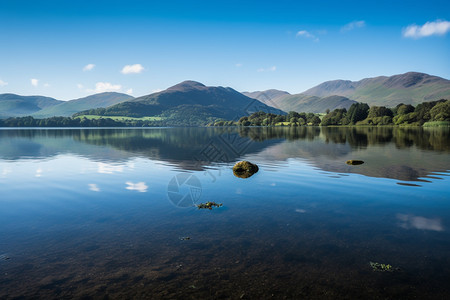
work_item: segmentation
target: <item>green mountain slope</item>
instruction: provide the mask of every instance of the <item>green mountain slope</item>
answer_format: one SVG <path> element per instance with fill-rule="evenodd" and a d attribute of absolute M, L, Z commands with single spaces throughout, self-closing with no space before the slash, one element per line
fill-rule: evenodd
<path fill-rule="evenodd" d="M 126 94 L 113 92 L 106 92 L 93 95 L 78 99 L 63 102 L 57 105 L 45 108 L 39 111 L 32 114 L 33 117 L 38 118 L 45 118 L 55 116 L 70 116 L 80 111 L 102 107 L 106 107 L 125 101 L 130 100 L 135 98 Z"/>
<path fill-rule="evenodd" d="M 256 99 L 270 106 L 273 106 L 273 101 L 278 98 L 290 95 L 288 92 L 274 89 L 270 89 L 268 90 L 262 91 L 246 92 L 242 92 L 245 96 Z"/>
<path fill-rule="evenodd" d="M 383 76 L 372 78 L 368 78 L 358 81 L 338 80 L 325 82 L 302 93 L 311 96 L 325 97 L 333 95 L 340 95 L 359 102 L 364 102 L 370 105 L 384 106 L 393 107 L 401 103 L 415 105 L 424 102 L 432 101 L 440 99 L 450 99 L 450 80 L 435 76 L 430 75 L 423 73 L 410 72 L 389 77 Z"/>
<path fill-rule="evenodd" d="M 326 112 L 327 109 L 332 110 L 331 111 L 337 108 L 344 108 L 348 109 L 352 104 L 357 102 L 344 97 L 335 95 L 327 97 L 321 97 L 313 96 L 302 94 L 296 94 L 282 97 L 273 100 L 275 106 L 285 111 L 307 112 L 318 113 Z"/>
<path fill-rule="evenodd" d="M 0 118 L 14 117 L 23 116 L 29 115 L 42 109 L 46 109 L 59 104 L 63 102 L 49 97 L 39 96 L 22 96 L 14 94 L 0 94 Z"/>
<path fill-rule="evenodd" d="M 214 119 L 237 119 L 257 111 L 262 111 L 280 114 L 285 114 L 284 112 L 275 108 L 269 106 L 255 99 L 250 98 L 228 87 L 208 87 L 198 82 L 192 81 L 185 81 L 161 92 L 155 93 L 137 98 L 111 106 L 105 109 L 85 111 L 77 115 L 88 114 L 98 114 L 106 116 L 121 116 L 134 117 L 161 116 L 168 120 L 172 120 L 177 124 L 201 124 Z"/>

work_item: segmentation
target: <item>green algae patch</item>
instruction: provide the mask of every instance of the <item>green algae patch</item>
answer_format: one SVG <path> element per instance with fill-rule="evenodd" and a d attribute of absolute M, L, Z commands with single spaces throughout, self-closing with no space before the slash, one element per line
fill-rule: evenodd
<path fill-rule="evenodd" d="M 236 163 L 234 167 L 233 168 L 233 173 L 236 177 L 243 178 L 248 178 L 257 173 L 259 169 L 257 165 L 252 163 L 248 161 L 241 161 L 237 163 Z"/>
<path fill-rule="evenodd" d="M 394 268 L 393 266 L 389 264 L 384 264 L 375 262 L 371 262 L 369 263 L 373 271 L 380 272 L 392 272 L 400 270 L 398 268 Z"/>

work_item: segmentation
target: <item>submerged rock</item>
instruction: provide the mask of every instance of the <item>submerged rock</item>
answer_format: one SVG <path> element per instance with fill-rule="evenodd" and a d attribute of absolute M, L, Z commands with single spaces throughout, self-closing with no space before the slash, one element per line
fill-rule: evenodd
<path fill-rule="evenodd" d="M 207 203 L 202 203 L 197 205 L 197 208 L 200 209 L 210 209 L 210 210 L 214 207 L 221 207 L 222 205 L 222 203 L 210 202 L 205 202 Z"/>
<path fill-rule="evenodd" d="M 347 159 L 346 164 L 351 165 L 360 165 L 364 163 L 364 161 L 360 160 L 348 160 Z"/>
<path fill-rule="evenodd" d="M 236 177 L 243 178 L 248 178 L 257 173 L 259 169 L 257 165 L 247 161 L 241 161 L 237 163 L 236 163 L 234 167 L 233 168 L 233 173 Z"/>

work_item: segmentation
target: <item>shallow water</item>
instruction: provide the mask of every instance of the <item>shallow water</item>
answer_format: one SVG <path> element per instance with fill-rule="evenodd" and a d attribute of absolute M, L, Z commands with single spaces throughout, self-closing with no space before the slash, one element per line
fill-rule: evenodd
<path fill-rule="evenodd" d="M 450 297 L 450 142 L 448 129 L 397 128 L 167 128 L 155 129 L 0 129 L 0 298 L 149 298 L 300 299 L 370 298 L 375 299 L 446 299 Z M 231 166 L 243 158 L 259 165 L 259 172 L 247 179 L 234 177 Z M 373 271 L 370 262 L 389 264 L 395 269 L 391 272 Z M 196 209 L 195 204 L 213 201 L 224 205 L 211 209 Z M 364 160 L 364 164 L 352 167 L 344 162 L 350 159 Z"/>

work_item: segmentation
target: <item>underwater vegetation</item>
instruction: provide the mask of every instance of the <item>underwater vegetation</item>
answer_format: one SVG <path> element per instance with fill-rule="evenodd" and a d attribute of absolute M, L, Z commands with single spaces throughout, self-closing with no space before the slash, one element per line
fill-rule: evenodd
<path fill-rule="evenodd" d="M 369 263 L 372 268 L 373 271 L 384 272 L 390 272 L 397 271 L 400 269 L 398 268 L 394 268 L 392 265 L 388 264 L 383 264 L 375 262 L 371 262 Z"/>

